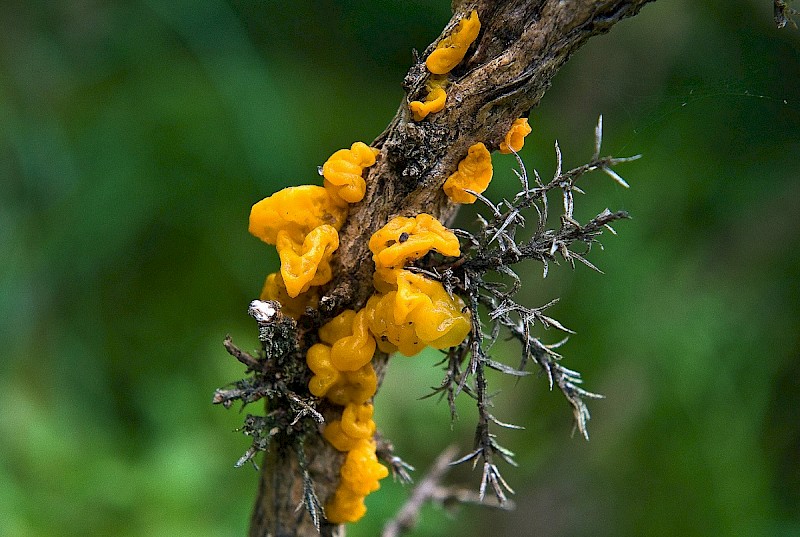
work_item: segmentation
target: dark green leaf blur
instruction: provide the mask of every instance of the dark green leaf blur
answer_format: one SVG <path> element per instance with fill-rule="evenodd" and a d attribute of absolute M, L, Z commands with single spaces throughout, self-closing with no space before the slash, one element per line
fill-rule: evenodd
<path fill-rule="evenodd" d="M 401 81 L 416 49 L 424 50 L 449 18 L 449 1 L 101 0 L 4 0 L 0 5 L 0 485 L 0 536 L 243 536 L 258 479 L 252 467 L 232 468 L 249 443 L 236 429 L 245 414 L 210 405 L 212 390 L 240 377 L 242 370 L 220 345 L 226 333 L 246 349 L 257 347 L 256 330 L 245 309 L 278 263 L 274 251 L 246 233 L 250 205 L 284 186 L 321 182 L 315 170 L 334 150 L 377 137 L 402 101 Z M 567 167 L 584 163 L 592 154 L 594 123 L 604 114 L 604 154 L 644 156 L 616 169 L 633 187 L 626 191 L 601 174 L 588 176 L 575 203 L 583 220 L 607 207 L 631 212 L 588 258 L 606 274 L 561 264 L 543 281 L 538 263 L 524 266 L 526 304 L 537 306 L 562 297 L 548 313 L 576 332 L 562 348 L 565 365 L 583 372 L 587 388 L 607 397 L 591 403 L 590 442 L 571 435 L 571 409 L 543 377 L 489 379 L 497 418 L 525 426 L 526 431 L 497 430 L 500 442 L 517 453 L 519 468 L 500 467 L 516 494 L 517 511 L 501 514 L 478 508 L 426 509 L 413 536 L 798 536 L 800 528 L 800 30 L 774 28 L 771 1 L 661 0 L 589 43 L 571 59 L 531 117 L 532 132 L 521 155 L 528 167 L 548 176 L 555 170 L 554 139 L 559 139 Z M 435 353 L 396 358 L 376 402 L 377 423 L 419 473 L 451 442 L 470 450 L 475 412 L 464 400 L 452 428 L 446 404 L 421 397 L 442 378 Z M 389 479 L 368 500 L 369 513 L 348 534 L 373 537 L 409 492 Z M 497 155 L 490 199 L 515 194 L 514 158 Z M 481 474 L 466 467 L 453 471 L 450 482 L 477 489 Z M 494 358 L 516 365 L 519 350 L 511 343 L 497 343 Z M 458 225 L 473 226 L 474 207 L 461 213 Z M 562 337 L 553 330 L 539 335 L 549 343 Z"/>

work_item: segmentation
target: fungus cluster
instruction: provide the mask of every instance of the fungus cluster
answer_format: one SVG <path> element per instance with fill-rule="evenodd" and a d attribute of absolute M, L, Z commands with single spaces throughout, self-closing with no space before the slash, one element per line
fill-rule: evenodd
<path fill-rule="evenodd" d="M 458 256 L 460 252 L 457 237 L 430 214 L 420 214 L 413 218 L 397 217 L 375 233 L 369 241 L 376 266 L 374 281 L 377 291 L 361 311 L 345 310 L 318 330 L 319 342 L 307 349 L 306 362 L 313 375 L 308 386 L 311 394 L 343 407 L 341 418 L 328 423 L 322 434 L 334 448 L 347 454 L 340 472 L 340 485 L 326 505 L 326 517 L 333 523 L 354 522 L 366 513 L 364 498 L 379 487 L 379 480 L 387 476 L 388 470 L 377 461 L 372 400 L 377 388 L 377 378 L 371 362 L 377 346 L 385 352 L 399 351 L 410 356 L 428 345 L 441 349 L 459 344 L 470 331 L 469 317 L 462 312 L 465 303 L 446 292 L 442 284 L 405 269 L 407 264 L 433 251 L 449 256 Z M 350 148 L 337 151 L 322 165 L 323 187 L 310 185 L 286 188 L 255 204 L 251 210 L 249 228 L 252 234 L 277 248 L 281 263 L 280 271 L 267 276 L 261 295 L 261 300 L 278 300 L 287 315 L 297 319 L 320 300 L 316 289 L 332 280 L 330 261 L 339 244 L 338 232 L 347 217 L 348 204 L 360 201 L 365 193 L 364 169 L 374 164 L 378 151 L 357 141 Z"/>
<path fill-rule="evenodd" d="M 362 176 L 364 168 L 374 165 L 378 150 L 356 141 L 350 148 L 337 151 L 323 165 L 324 186 L 306 185 L 286 188 L 256 203 L 250 211 L 249 232 L 268 244 L 275 245 L 281 261 L 280 272 L 267 277 L 260 296 L 260 300 L 275 300 L 281 303 L 286 314 L 296 319 L 304 312 L 306 307 L 315 305 L 319 297 L 313 289 L 331 281 L 330 259 L 339 245 L 338 232 L 347 217 L 349 203 L 359 202 L 365 194 L 365 182 Z"/>
<path fill-rule="evenodd" d="M 469 48 L 479 35 L 481 26 L 477 11 L 473 10 L 468 16 L 460 20 L 453 31 L 440 41 L 425 61 L 426 68 L 432 75 L 426 83 L 427 93 L 423 101 L 410 101 L 409 108 L 415 121 L 421 121 L 431 114 L 444 110 L 447 96 L 445 89 L 448 82 L 448 75 L 464 58 Z M 443 187 L 446 194 L 455 203 L 470 204 L 476 201 L 476 196 L 468 192 L 482 193 L 487 188 L 493 173 L 490 152 L 483 143 L 479 142 L 470 147 L 465 158 L 459 162 L 457 171 L 448 178 Z M 500 152 L 505 154 L 520 151 L 524 144 L 524 139 L 531 131 L 527 118 L 516 119 L 499 147 Z"/>
<path fill-rule="evenodd" d="M 279 301 L 285 314 L 297 319 L 320 300 L 315 288 L 331 281 L 330 259 L 339 245 L 338 231 L 347 217 L 348 205 L 362 200 L 366 187 L 362 171 L 375 163 L 378 150 L 356 141 L 350 148 L 337 151 L 321 167 L 325 187 L 308 185 L 286 188 L 255 204 L 250 213 L 249 231 L 263 241 L 276 246 L 281 262 L 280 272 L 267 275 L 260 299 Z M 327 519 L 334 523 L 352 522 L 362 517 L 366 510 L 362 501 L 367 494 L 379 488 L 378 481 L 388 475 L 388 470 L 376 460 L 371 400 L 376 391 L 377 378 L 371 362 L 377 344 L 368 329 L 368 310 L 346 310 L 318 330 L 320 342 L 309 348 L 306 357 L 307 365 L 314 374 L 309 384 L 309 392 L 343 407 L 342 418 L 329 423 L 322 434 L 339 451 L 348 452 L 340 473 L 341 483 L 327 506 Z"/>
<path fill-rule="evenodd" d="M 469 332 L 470 328 L 469 316 L 461 311 L 464 307 L 464 303 L 459 297 L 449 295 L 440 282 L 434 281 L 406 270 L 396 270 L 396 289 L 384 294 L 373 295 L 367 303 L 367 309 L 372 312 L 372 322 L 369 326 L 379 339 L 378 347 L 383 351 L 389 353 L 398 351 L 407 356 L 413 356 L 427 346 L 439 349 L 445 349 L 460 344 Z"/>
<path fill-rule="evenodd" d="M 370 401 L 376 392 L 377 380 L 371 361 L 376 348 L 388 353 L 398 350 L 409 357 L 429 345 L 441 349 L 457 345 L 470 333 L 470 319 L 462 310 L 465 304 L 457 297 L 451 297 L 440 283 L 403 269 L 407 264 L 433 251 L 450 256 L 459 256 L 460 250 L 456 236 L 431 215 L 421 214 L 413 218 L 396 217 L 371 236 L 370 246 L 376 266 L 374 278 L 376 292 L 361 311 L 346 310 L 319 329 L 320 341 L 307 351 L 307 364 L 314 374 L 309 383 L 309 392 L 344 407 L 341 419 L 328 423 L 322 434 L 334 448 L 348 454 L 340 471 L 340 484 L 326 507 L 327 519 L 334 523 L 355 522 L 366 513 L 364 498 L 379 487 L 379 480 L 387 476 L 388 470 L 378 462 L 375 453 L 373 407 Z"/>
<path fill-rule="evenodd" d="M 379 488 L 379 481 L 388 475 L 388 470 L 377 461 L 374 436 L 375 424 L 372 419 L 373 407 L 370 401 L 376 392 L 377 378 L 371 362 L 377 344 L 368 330 L 367 310 L 363 309 L 358 312 L 347 310 L 319 329 L 320 343 L 313 345 L 308 351 L 306 360 L 314 375 L 309 383 L 309 392 L 318 397 L 325 397 L 335 404 L 344 407 L 341 419 L 328 422 L 322 434 L 334 448 L 348 454 L 340 471 L 341 481 L 331 500 L 326 504 L 326 515 L 329 521 L 334 523 L 355 522 L 365 514 L 364 497 Z"/>
<path fill-rule="evenodd" d="M 388 353 L 398 351 L 407 356 L 415 355 L 426 346 L 442 349 L 457 345 L 466 337 L 470 329 L 469 317 L 462 312 L 464 304 L 459 297 L 450 295 L 439 282 L 427 278 L 420 274 L 404 269 L 407 264 L 434 251 L 446 256 L 460 256 L 460 246 L 456 236 L 431 215 L 423 213 L 413 217 L 396 217 L 372 235 L 369 245 L 377 269 L 373 279 L 376 292 L 369 300 L 366 307 L 370 312 L 370 329 L 376 337 L 378 346 L 381 350 Z"/>
<path fill-rule="evenodd" d="M 327 520 L 333 523 L 355 522 L 366 513 L 365 496 L 379 488 L 379 483 L 389 472 L 377 459 L 372 400 L 377 390 L 377 377 L 371 361 L 377 348 L 387 353 L 398 352 L 410 357 L 428 346 L 441 350 L 459 345 L 471 331 L 471 319 L 463 301 L 438 282 L 413 269 L 410 264 L 432 252 L 453 258 L 461 255 L 458 237 L 433 216 L 425 213 L 410 217 L 396 216 L 370 237 L 369 245 L 375 265 L 373 283 L 375 291 L 361 310 L 345 310 L 318 329 L 318 341 L 306 351 L 306 363 L 313 374 L 308 385 L 309 393 L 342 407 L 341 418 L 327 422 L 321 434 L 337 450 L 346 454 L 340 473 L 340 484 L 325 506 Z M 280 271 L 267 276 L 260 299 L 279 301 L 285 314 L 297 320 L 319 302 L 318 288 L 332 280 L 331 259 L 339 245 L 338 233 L 347 218 L 349 205 L 361 201 L 365 194 L 364 169 L 375 164 L 378 150 L 356 141 L 350 148 L 337 151 L 320 168 L 325 186 L 308 185 L 286 188 L 253 205 L 248 229 L 255 236 L 276 247 L 281 261 Z M 426 100 L 409 103 L 416 122 L 445 108 L 447 73 L 461 61 L 481 29 L 476 10 L 471 12 L 425 61 L 433 76 L 428 80 Z M 493 176 L 490 151 L 479 142 L 470 147 L 468 153 L 442 188 L 455 203 L 473 203 L 477 198 L 467 191 L 482 193 Z M 499 148 L 519 151 L 530 128 L 524 118 L 514 123 Z"/>
<path fill-rule="evenodd" d="M 457 171 L 450 175 L 443 185 L 443 189 L 452 202 L 466 204 L 473 204 L 477 198 L 468 191 L 480 194 L 486 190 L 493 174 L 493 170 L 490 152 L 481 141 L 469 147 L 467 156 L 459 162 Z M 499 147 L 500 152 L 506 154 L 520 151 L 524 145 L 524 139 L 531 131 L 527 118 L 518 118 L 512 124 Z"/>
<path fill-rule="evenodd" d="M 448 81 L 446 75 L 461 62 L 470 46 L 476 39 L 480 31 L 480 23 L 477 12 L 473 10 L 469 16 L 460 21 L 452 33 L 440 41 L 435 49 L 425 61 L 427 70 L 435 76 L 430 77 L 426 85 L 427 93 L 423 101 L 413 101 L 409 103 L 409 108 L 415 121 L 421 121 L 430 114 L 438 112 L 444 109 L 447 96 L 445 89 Z"/>

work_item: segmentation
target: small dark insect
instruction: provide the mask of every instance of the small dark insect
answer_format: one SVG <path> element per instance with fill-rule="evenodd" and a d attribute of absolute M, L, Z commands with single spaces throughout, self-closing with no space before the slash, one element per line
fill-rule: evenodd
<path fill-rule="evenodd" d="M 402 243 L 406 242 L 409 238 L 409 234 L 406 232 L 402 232 L 404 233 L 401 233 L 398 239 L 399 242 Z"/>

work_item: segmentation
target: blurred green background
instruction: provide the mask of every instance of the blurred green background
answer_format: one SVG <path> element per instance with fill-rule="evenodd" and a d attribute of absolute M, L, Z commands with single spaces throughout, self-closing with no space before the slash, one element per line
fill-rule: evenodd
<path fill-rule="evenodd" d="M 59 535 L 244 535 L 257 480 L 254 469 L 232 467 L 249 442 L 236 431 L 243 414 L 210 405 L 212 390 L 240 377 L 241 369 L 220 346 L 227 332 L 245 349 L 258 346 L 246 307 L 277 263 L 274 252 L 246 233 L 250 205 L 284 186 L 320 182 L 315 170 L 334 150 L 376 137 L 398 107 L 412 48 L 423 50 L 449 18 L 449 1 L 191 1 L 5 0 L 0 5 L 0 407 L 0 535 L 12 537 Z M 496 513 L 474 507 L 448 512 L 428 507 L 414 536 L 449 535 L 621 536 L 800 535 L 800 208 L 800 31 L 774 29 L 770 1 L 659 1 L 586 45 L 564 68 L 530 119 L 534 129 L 521 156 L 546 177 L 554 168 L 553 140 L 559 138 L 567 166 L 580 165 L 591 155 L 593 126 L 602 112 L 605 122 L 604 154 L 645 156 L 617 169 L 633 186 L 625 191 L 602 175 L 588 177 L 577 206 L 582 219 L 609 207 L 633 214 L 589 256 L 606 274 L 561 265 L 542 281 L 540 266 L 527 266 L 526 302 L 533 306 L 563 297 L 550 313 L 577 332 L 563 348 L 566 365 L 583 372 L 588 387 L 608 397 L 591 405 L 590 442 L 571 436 L 571 413 L 564 399 L 537 376 L 518 382 L 492 377 L 497 417 L 526 426 L 526 431 L 499 431 L 501 442 L 517 452 L 520 468 L 503 468 L 519 507 L 514 513 Z M 441 378 L 434 353 L 395 361 L 376 403 L 379 425 L 407 460 L 422 470 L 450 442 L 469 450 L 475 414 L 466 400 L 452 428 L 446 404 L 419 398 Z M 408 490 L 390 481 L 369 498 L 369 516 L 349 530 L 352 536 L 372 536 L 402 502 Z M 513 195 L 513 158 L 497 156 L 490 198 Z M 452 478 L 477 488 L 480 473 L 461 469 Z M 516 348 L 498 346 L 498 356 L 516 363 Z M 458 224 L 471 227 L 475 215 L 467 209 Z"/>

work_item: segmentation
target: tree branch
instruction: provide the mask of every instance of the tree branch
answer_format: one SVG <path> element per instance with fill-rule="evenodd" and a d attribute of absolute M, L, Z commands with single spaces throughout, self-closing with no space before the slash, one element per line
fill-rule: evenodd
<path fill-rule="evenodd" d="M 323 317 L 329 318 L 345 308 L 363 306 L 370 294 L 373 266 L 368 246 L 368 238 L 394 215 L 409 216 L 427 212 L 446 222 L 452 220 L 456 209 L 440 188 L 473 144 L 481 140 L 490 150 L 495 150 L 515 119 L 524 116 L 539 103 L 557 70 L 589 37 L 607 32 L 617 21 L 636 14 L 648 0 L 483 0 L 460 3 L 448 27 L 453 26 L 472 9 L 478 10 L 483 29 L 476 42 L 474 52 L 452 71 L 445 109 L 419 122 L 413 122 L 407 103 L 423 96 L 428 75 L 423 60 L 436 45 L 431 43 L 417 64 L 411 67 L 404 81 L 408 96 L 388 126 L 373 145 L 381 149 L 377 164 L 369 169 L 366 194 L 363 200 L 352 207 L 345 226 L 340 230 L 340 246 L 334 259 L 334 279 L 319 303 Z"/>
<path fill-rule="evenodd" d="M 483 28 L 463 62 L 450 73 L 446 109 L 419 122 L 412 121 L 407 102 L 424 97 L 428 74 L 423 61 L 436 45 L 432 43 L 403 80 L 406 97 L 392 121 L 372 145 L 380 149 L 377 164 L 369 169 L 365 199 L 352 206 L 346 223 L 339 233 L 340 245 L 333 260 L 333 281 L 325 287 L 319 305 L 320 322 L 324 322 L 346 308 L 361 309 L 372 292 L 373 263 L 368 247 L 369 236 L 395 215 L 411 216 L 425 211 L 449 223 L 457 210 L 440 188 L 473 143 L 480 141 L 494 151 L 516 117 L 526 117 L 530 109 L 538 104 L 558 69 L 589 37 L 607 32 L 618 20 L 635 15 L 648 0 L 453 0 L 454 14 L 443 35 L 474 8 L 478 11 Z M 325 535 L 344 535 L 344 528 L 324 524 L 318 529 L 302 506 L 311 493 L 303 484 L 313 479 L 315 495 L 323 506 L 336 489 L 342 457 L 317 434 L 304 437 L 302 459 L 295 448 L 274 442 L 266 455 L 250 529 L 250 537 L 279 537 Z M 339 410 L 323 402 L 316 407 L 327 420 L 335 419 Z M 379 353 L 373 363 L 380 379 L 385 368 L 388 356 Z M 296 355 L 304 355 L 308 342 L 301 334 Z M 247 355 L 234 355 L 251 370 L 255 364 Z M 296 379 L 285 379 L 288 385 L 297 385 Z M 270 413 L 277 411 L 270 402 Z"/>
<path fill-rule="evenodd" d="M 414 489 L 405 503 L 400 509 L 395 517 L 387 522 L 384 526 L 381 537 L 398 537 L 407 532 L 412 530 L 416 525 L 421 509 L 428 502 L 446 506 L 463 504 L 467 503 L 502 509 L 514 509 L 514 503 L 508 499 L 504 504 L 495 498 L 484 498 L 477 492 L 463 488 L 442 486 L 441 481 L 452 466 L 458 448 L 452 444 L 438 456 L 424 477 Z"/>

